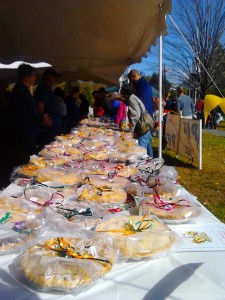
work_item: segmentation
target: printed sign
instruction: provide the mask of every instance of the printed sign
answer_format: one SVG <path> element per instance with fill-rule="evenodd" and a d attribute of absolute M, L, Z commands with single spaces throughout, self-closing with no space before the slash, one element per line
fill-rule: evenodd
<path fill-rule="evenodd" d="M 169 227 L 179 235 L 182 239 L 181 247 L 177 250 L 178 252 L 182 251 L 186 252 L 191 251 L 225 251 L 225 228 L 224 224 L 212 224 L 208 225 L 188 224 L 183 225 L 169 225 Z"/>
<path fill-rule="evenodd" d="M 178 151 L 179 139 L 180 123 L 180 119 L 181 119 L 179 115 L 171 114 L 167 114 L 166 128 L 165 132 L 165 136 L 167 143 L 167 149 L 171 150 L 177 153 Z"/>

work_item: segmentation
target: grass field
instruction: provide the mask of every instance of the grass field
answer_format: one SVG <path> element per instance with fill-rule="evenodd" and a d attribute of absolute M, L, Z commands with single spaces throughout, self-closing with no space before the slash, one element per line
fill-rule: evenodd
<path fill-rule="evenodd" d="M 207 133 L 203 133 L 203 168 L 201 171 L 195 167 L 188 164 L 186 158 L 179 157 L 179 161 L 176 157 L 175 153 L 169 151 L 163 152 L 163 156 L 166 165 L 176 166 L 179 176 L 178 181 L 191 193 L 198 197 L 199 201 L 205 206 L 218 218 L 223 222 L 225 222 L 225 186 L 224 182 L 225 176 L 225 137 L 217 136 Z M 225 123 L 220 125 L 219 129 L 225 130 Z"/>

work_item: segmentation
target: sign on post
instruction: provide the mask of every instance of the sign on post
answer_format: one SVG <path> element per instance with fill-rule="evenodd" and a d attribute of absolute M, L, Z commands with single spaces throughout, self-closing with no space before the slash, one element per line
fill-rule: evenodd
<path fill-rule="evenodd" d="M 178 153 L 183 156 L 191 160 L 193 164 L 197 165 L 201 170 L 202 168 L 202 120 L 190 119 L 188 119 L 182 118 L 180 124 L 180 129 L 179 142 Z"/>
<path fill-rule="evenodd" d="M 178 153 L 179 138 L 180 126 L 180 119 L 181 119 L 179 115 L 171 114 L 167 114 L 166 127 L 165 133 L 165 137 L 167 142 L 167 149 L 171 150 L 177 153 Z"/>
<path fill-rule="evenodd" d="M 168 114 L 167 117 L 165 135 L 167 143 L 167 149 L 172 151 L 189 159 L 190 161 L 201 169 L 202 169 L 202 120 L 190 119 L 181 118 L 179 115 L 172 114 Z"/>

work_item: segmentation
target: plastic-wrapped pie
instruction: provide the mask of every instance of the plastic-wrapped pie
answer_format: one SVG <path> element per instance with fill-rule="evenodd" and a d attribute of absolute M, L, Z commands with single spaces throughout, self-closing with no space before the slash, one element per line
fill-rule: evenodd
<path fill-rule="evenodd" d="M 102 150 L 101 152 L 97 151 L 89 152 L 84 155 L 84 158 L 87 159 L 102 160 L 107 160 L 109 157 L 109 151 L 105 150 L 104 153 Z"/>
<path fill-rule="evenodd" d="M 63 147 L 61 148 L 57 147 L 53 147 L 49 146 L 50 147 L 46 147 L 39 152 L 39 155 L 43 157 L 49 158 L 53 158 L 58 157 L 61 155 L 63 155 L 64 151 Z"/>
<path fill-rule="evenodd" d="M 120 188 L 124 188 L 129 185 L 130 182 L 128 178 L 116 176 L 116 172 L 114 170 L 108 175 L 88 175 L 88 176 L 84 178 L 84 183 L 89 184 L 96 186 L 109 186 L 113 188 L 114 189 Z"/>
<path fill-rule="evenodd" d="M 106 186 L 94 186 L 86 185 L 82 187 L 81 187 L 79 191 L 78 192 L 78 196 L 77 200 L 94 201 L 100 204 L 103 203 L 122 203 L 126 200 L 127 196 L 126 192 L 122 189 L 121 188 L 117 188 L 115 189 L 110 186 L 104 185 Z"/>
<path fill-rule="evenodd" d="M 30 162 L 29 160 L 30 164 L 31 164 L 41 167 L 45 167 L 46 165 L 46 163 L 43 157 L 40 157 L 36 155 L 32 155 L 31 157 L 30 155 Z"/>
<path fill-rule="evenodd" d="M 37 181 L 42 183 L 44 182 L 48 182 L 48 181 L 60 184 L 69 185 L 74 185 L 79 183 L 80 181 L 81 183 L 81 179 L 80 175 L 72 171 L 69 172 L 64 169 L 60 168 L 53 168 L 49 167 L 44 169 L 39 170 L 38 174 L 37 175 Z"/>
<path fill-rule="evenodd" d="M 1 209 L 0 210 L 0 255 L 15 252 L 17 252 L 23 248 L 28 243 L 34 238 L 38 231 L 42 226 L 44 224 L 42 219 L 35 214 L 31 212 L 23 213 L 15 211 L 5 211 Z"/>
<path fill-rule="evenodd" d="M 182 196 L 176 196 L 169 199 L 165 197 L 160 197 L 156 195 L 152 196 L 146 197 L 140 201 L 136 200 L 137 202 L 137 206 L 139 207 L 139 211 L 141 215 L 149 214 L 157 216 L 159 218 L 169 222 L 172 221 L 176 221 L 185 222 L 200 215 L 201 213 L 201 207 L 196 203 L 190 200 L 188 200 L 186 195 Z"/>
<path fill-rule="evenodd" d="M 175 241 L 175 237 L 173 233 L 166 225 L 155 219 L 152 219 L 148 216 L 131 216 L 129 217 L 116 217 L 106 220 L 101 223 L 96 227 L 96 231 L 106 233 L 112 237 L 114 241 L 116 246 L 124 257 L 138 259 L 146 257 L 152 257 L 164 253 L 169 250 Z"/>
<path fill-rule="evenodd" d="M 109 272 L 115 259 L 115 254 L 109 239 L 90 238 L 57 237 L 41 242 L 36 245 L 31 247 L 24 253 L 16 259 L 10 267 L 11 274 L 21 282 L 24 275 L 27 284 L 35 288 L 45 292 L 75 292 L 81 288 L 86 286 Z M 21 270 L 19 275 L 15 270 Z"/>
<path fill-rule="evenodd" d="M 42 166 L 35 165 L 29 164 L 25 164 L 27 165 L 20 166 L 17 170 L 18 174 L 25 176 L 30 177 L 36 176 L 37 172 Z"/>

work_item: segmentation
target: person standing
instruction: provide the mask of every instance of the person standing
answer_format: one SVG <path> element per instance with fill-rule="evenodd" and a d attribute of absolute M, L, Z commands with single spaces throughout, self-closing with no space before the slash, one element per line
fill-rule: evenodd
<path fill-rule="evenodd" d="M 153 116 L 153 105 L 152 92 L 152 88 L 149 82 L 143 77 L 140 74 L 137 70 L 134 69 L 129 72 L 128 77 L 131 81 L 134 86 L 135 90 L 135 94 L 143 103 L 145 107 L 145 108 L 151 116 L 152 118 Z"/>
<path fill-rule="evenodd" d="M 68 126 L 67 128 L 67 132 L 70 132 L 72 128 L 77 126 L 80 120 L 80 114 L 79 109 L 77 103 L 78 98 L 79 100 L 79 96 L 80 92 L 79 87 L 75 86 L 71 88 L 70 95 L 66 97 L 65 101 L 67 109 L 67 122 Z"/>
<path fill-rule="evenodd" d="M 124 97 L 126 105 L 128 106 L 128 117 L 129 121 L 132 125 L 133 137 L 137 139 L 138 139 L 138 141 L 139 145 L 147 149 L 147 154 L 151 157 L 153 157 L 153 152 L 150 137 L 150 129 L 145 133 L 141 135 L 137 132 L 137 126 L 138 122 L 141 117 L 142 113 L 146 111 L 145 107 L 141 100 L 135 95 L 131 87 L 127 86 L 123 86 L 121 90 L 121 95 Z"/>
<path fill-rule="evenodd" d="M 87 119 L 89 115 L 89 106 L 90 106 L 89 102 L 84 95 L 85 94 L 81 94 L 80 93 L 79 98 L 81 101 L 81 103 L 79 109 L 81 119 Z"/>
<path fill-rule="evenodd" d="M 58 87 L 54 89 L 53 94 L 54 98 L 55 98 L 58 110 L 60 115 L 61 121 L 60 135 L 61 134 L 66 134 L 67 132 L 67 109 L 66 104 L 64 100 L 64 91 L 62 88 Z"/>
<path fill-rule="evenodd" d="M 49 68 L 45 70 L 43 75 L 42 80 L 35 90 L 34 96 L 36 100 L 38 108 L 40 113 L 49 114 L 52 120 L 52 127 L 47 128 L 42 126 L 39 138 L 39 142 L 41 146 L 49 143 L 54 140 L 55 136 L 60 135 L 61 123 L 61 119 L 60 115 L 55 98 L 54 98 L 52 89 L 54 85 L 55 85 L 60 74 L 56 72 L 53 68 Z"/>
<path fill-rule="evenodd" d="M 36 103 L 30 91 L 31 86 L 35 85 L 37 78 L 36 70 L 31 66 L 27 64 L 21 64 L 18 68 L 18 78 L 19 80 L 14 87 L 12 93 L 11 107 L 12 119 L 13 128 L 15 133 L 14 136 L 17 141 L 16 149 L 17 153 L 21 153 L 21 157 L 19 159 L 19 164 L 27 163 L 30 156 L 37 153 L 37 142 L 36 140 L 40 125 L 41 124 L 46 128 L 51 128 L 52 124 L 52 120 L 48 114 L 44 114 L 38 111 Z"/>
<path fill-rule="evenodd" d="M 96 118 L 100 118 L 104 116 L 105 112 L 104 107 L 103 98 L 100 94 L 99 91 L 94 91 L 93 94 L 93 96 L 95 100 L 93 107 L 94 117 Z"/>
<path fill-rule="evenodd" d="M 182 87 L 178 87 L 177 92 L 177 97 L 178 95 L 177 102 L 177 107 L 176 111 L 181 114 L 182 114 L 182 117 L 187 119 L 191 119 L 193 118 L 194 110 L 194 104 L 192 98 L 184 94 L 184 90 Z"/>

